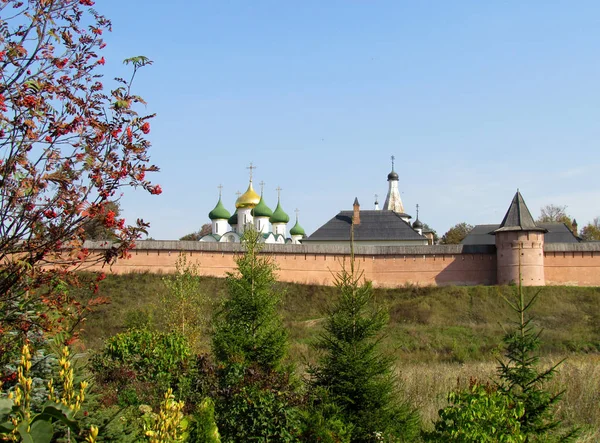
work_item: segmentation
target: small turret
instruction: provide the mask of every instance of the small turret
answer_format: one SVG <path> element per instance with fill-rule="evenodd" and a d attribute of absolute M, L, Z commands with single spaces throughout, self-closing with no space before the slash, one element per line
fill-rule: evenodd
<path fill-rule="evenodd" d="M 404 213 L 404 209 L 400 195 L 398 184 L 399 177 L 394 168 L 394 163 L 395 157 L 393 156 L 391 157 L 392 163 L 392 171 L 388 175 L 387 179 L 389 184 L 388 191 L 384 205 L 384 210 L 391 210 L 397 213 Z"/>
<path fill-rule="evenodd" d="M 541 286 L 545 284 L 543 246 L 544 248 L 544 235 L 547 230 L 537 226 L 518 189 L 499 228 L 494 231 L 495 237 L 497 260 L 497 280 L 498 284 L 521 283 L 525 286 Z"/>
<path fill-rule="evenodd" d="M 298 214 L 299 210 L 297 208 L 296 210 L 296 222 L 294 226 L 290 229 L 290 233 L 293 245 L 294 244 L 299 244 L 301 239 L 305 237 L 305 231 L 299 224 L 298 218 Z"/>
<path fill-rule="evenodd" d="M 209 212 L 208 216 L 212 223 L 212 231 L 211 231 L 213 235 L 222 235 L 228 230 L 227 227 L 228 220 L 231 216 L 229 212 L 222 203 L 221 196 L 222 185 L 219 185 L 219 198 L 218 202 L 213 210 Z"/>
<path fill-rule="evenodd" d="M 268 232 L 268 228 L 269 218 L 273 215 L 273 211 L 267 206 L 264 200 L 263 194 L 264 182 L 261 182 L 261 195 L 259 203 L 252 209 L 251 214 L 253 216 L 254 220 L 255 229 L 259 232 L 264 233 Z"/>
<path fill-rule="evenodd" d="M 357 198 L 356 196 L 353 205 L 353 213 L 352 224 L 355 225 L 359 225 L 360 223 L 360 205 Z"/>
<path fill-rule="evenodd" d="M 280 192 L 283 190 L 279 187 L 277 188 L 278 196 L 278 201 L 277 206 L 275 210 L 269 220 L 273 227 L 273 231 L 275 235 L 280 234 L 285 238 L 287 234 L 287 230 L 286 226 L 289 221 L 289 215 L 282 209 L 280 201 Z"/>

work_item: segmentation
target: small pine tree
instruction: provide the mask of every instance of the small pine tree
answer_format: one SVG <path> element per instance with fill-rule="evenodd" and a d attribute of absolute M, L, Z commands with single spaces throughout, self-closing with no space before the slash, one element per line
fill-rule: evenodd
<path fill-rule="evenodd" d="M 216 317 L 213 338 L 213 351 L 218 363 L 225 365 L 240 365 L 246 367 L 253 365 L 270 370 L 279 368 L 286 352 L 287 342 L 287 333 L 277 312 L 280 297 L 273 291 L 276 267 L 269 256 L 259 256 L 262 245 L 259 241 L 260 232 L 248 228 L 244 233 L 242 240 L 246 252 L 236 258 L 237 273 L 228 273 L 226 280 L 228 296 Z"/>
<path fill-rule="evenodd" d="M 537 299 L 538 293 L 526 302 L 522 285 L 520 281 L 513 300 L 505 299 L 516 315 L 516 319 L 513 323 L 514 329 L 506 333 L 503 339 L 504 347 L 504 359 L 499 359 L 498 373 L 500 380 L 498 384 L 498 391 L 509 396 L 524 406 L 524 413 L 520 418 L 522 433 L 528 436 L 528 441 L 567 441 L 574 437 L 576 433 L 574 429 L 563 435 L 555 432 L 562 422 L 554 417 L 555 409 L 562 396 L 563 392 L 554 394 L 547 391 L 545 386 L 553 377 L 562 361 L 544 370 L 538 370 L 540 340 L 541 330 L 536 332 L 529 312 Z"/>
<path fill-rule="evenodd" d="M 223 442 L 266 441 L 291 442 L 296 441 L 300 432 L 300 416 L 297 406 L 299 399 L 290 380 L 290 373 L 282 364 L 287 348 L 287 334 L 277 310 L 280 297 L 274 292 L 275 276 L 275 266 L 269 257 L 259 255 L 261 248 L 260 233 L 252 229 L 246 229 L 242 239 L 245 252 L 236 259 L 238 271 L 228 275 L 226 281 L 229 296 L 216 316 L 212 347 L 219 369 L 217 373 L 219 385 L 218 398 L 215 404 L 216 420 Z"/>
<path fill-rule="evenodd" d="M 345 421 L 353 428 L 351 441 L 356 442 L 413 440 L 418 433 L 419 419 L 414 410 L 405 403 L 398 400 L 397 380 L 393 368 L 393 360 L 378 350 L 382 329 L 386 326 L 388 319 L 387 313 L 382 309 L 373 306 L 373 292 L 370 282 L 362 282 L 363 274 L 355 269 L 354 257 L 352 253 L 349 271 L 343 263 L 342 269 L 336 276 L 336 286 L 339 291 L 339 297 L 330 308 L 323 332 L 314 347 L 322 354 L 317 366 L 310 368 L 312 389 L 324 389 L 329 392 L 329 399 L 340 408 Z"/>

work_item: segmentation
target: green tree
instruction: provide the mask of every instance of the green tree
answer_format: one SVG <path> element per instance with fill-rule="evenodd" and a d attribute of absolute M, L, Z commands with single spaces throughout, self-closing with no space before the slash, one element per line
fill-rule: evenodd
<path fill-rule="evenodd" d="M 544 205 L 540 210 L 540 215 L 536 221 L 540 223 L 564 223 L 572 232 L 573 228 L 572 223 L 572 218 L 566 214 L 566 210 L 567 206 L 556 205 L 552 204 Z"/>
<path fill-rule="evenodd" d="M 197 241 L 202 237 L 211 233 L 212 227 L 211 223 L 205 223 L 207 224 L 203 224 L 201 228 L 197 232 L 193 232 L 185 235 L 178 240 L 185 241 Z"/>
<path fill-rule="evenodd" d="M 513 443 L 526 442 L 526 437 L 521 431 L 520 419 L 525 412 L 522 404 L 514 401 L 490 384 L 482 385 L 476 380 L 471 380 L 468 389 L 451 392 L 448 396 L 449 405 L 439 411 L 439 419 L 435 423 L 435 430 L 425 434 L 425 440 L 432 442 L 490 443 L 498 442 Z"/>
<path fill-rule="evenodd" d="M 473 226 L 464 222 L 457 224 L 449 229 L 442 237 L 440 243 L 443 244 L 460 244 L 473 228 Z"/>
<path fill-rule="evenodd" d="M 557 405 L 563 393 L 550 393 L 545 386 L 553 377 L 562 361 L 543 370 L 538 369 L 539 359 L 540 335 L 542 331 L 536 332 L 530 315 L 530 311 L 536 300 L 539 292 L 528 301 L 526 301 L 522 285 L 518 284 L 514 299 L 505 299 L 515 314 L 516 319 L 513 323 L 513 328 L 506 333 L 503 339 L 504 347 L 504 358 L 499 360 L 498 374 L 499 376 L 498 391 L 524 407 L 524 412 L 519 419 L 521 426 L 521 432 L 526 435 L 529 441 L 568 441 L 575 433 L 574 429 L 564 435 L 560 435 L 556 432 L 561 423 L 555 415 Z"/>
<path fill-rule="evenodd" d="M 176 262 L 176 274 L 163 277 L 163 281 L 169 292 L 163 295 L 161 301 L 167 325 L 170 330 L 176 331 L 186 338 L 192 349 L 198 349 L 200 345 L 203 331 L 208 319 L 206 314 L 207 300 L 200 288 L 201 282 L 197 265 L 188 261 L 186 253 L 181 253 Z"/>
<path fill-rule="evenodd" d="M 583 240 L 588 241 L 600 241 L 600 217 L 595 217 L 592 222 L 583 227 L 580 235 Z"/>
<path fill-rule="evenodd" d="M 352 256 L 349 269 L 343 264 L 342 270 L 337 274 L 335 283 L 340 295 L 329 309 L 324 329 L 315 345 L 316 350 L 320 353 L 318 364 L 309 369 L 312 388 L 328 392 L 330 401 L 339 407 L 344 421 L 352 426 L 351 442 L 388 441 L 414 441 L 419 429 L 419 418 L 415 411 L 399 398 L 398 379 L 394 376 L 393 359 L 379 351 L 378 346 L 382 337 L 381 333 L 388 320 L 388 315 L 384 310 L 374 304 L 372 287 L 370 282 L 363 281 L 363 274 L 355 269 L 354 257 Z"/>
<path fill-rule="evenodd" d="M 299 399 L 290 380 L 290 371 L 282 365 L 287 349 L 287 334 L 277 310 L 280 297 L 275 291 L 275 266 L 269 256 L 261 255 L 260 233 L 250 228 L 245 231 L 242 240 L 245 252 L 236 258 L 237 272 L 228 274 L 226 281 L 228 295 L 221 308 L 216 314 L 212 345 L 214 355 L 218 366 L 219 392 L 215 403 L 217 426 L 224 442 L 243 442 L 252 440 L 285 442 L 296 441 L 300 432 L 300 419 L 297 404 Z"/>

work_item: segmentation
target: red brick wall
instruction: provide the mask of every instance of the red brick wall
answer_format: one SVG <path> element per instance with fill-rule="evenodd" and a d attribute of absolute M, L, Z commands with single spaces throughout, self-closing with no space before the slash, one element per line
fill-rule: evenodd
<path fill-rule="evenodd" d="M 384 287 L 393 287 L 406 284 L 427 285 L 456 285 L 496 284 L 496 258 L 494 254 L 461 254 L 457 255 L 396 255 L 356 256 L 356 262 L 360 270 L 364 271 L 366 278 L 372 281 L 374 285 Z M 282 281 L 308 284 L 333 285 L 333 274 L 339 271 L 346 256 L 329 254 L 272 254 L 275 263 L 278 267 L 278 279 Z M 118 274 L 132 272 L 147 272 L 167 273 L 175 271 L 175 263 L 179 254 L 177 251 L 133 250 L 130 259 L 118 261 L 109 271 Z M 192 251 L 187 253 L 189 258 L 199 265 L 201 275 L 223 277 L 235 269 L 234 252 L 216 252 Z"/>
<path fill-rule="evenodd" d="M 589 286 L 600 286 L 600 252 L 596 251 L 574 251 L 570 252 L 544 252 L 545 275 L 546 285 L 566 285 Z"/>

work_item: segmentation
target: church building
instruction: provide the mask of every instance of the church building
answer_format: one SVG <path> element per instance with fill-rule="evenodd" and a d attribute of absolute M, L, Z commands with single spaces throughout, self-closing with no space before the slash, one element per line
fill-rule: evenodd
<path fill-rule="evenodd" d="M 401 199 L 399 187 L 399 177 L 394 168 L 394 159 L 392 155 L 392 170 L 387 176 L 388 190 L 384 205 L 381 209 L 376 198 L 374 210 L 361 210 L 358 199 L 354 199 L 353 210 L 349 211 L 341 211 L 301 243 L 306 244 L 349 244 L 352 229 L 354 232 L 354 245 L 385 246 L 399 245 L 406 246 L 413 246 L 433 244 L 433 231 L 424 230 L 424 226 L 418 217 L 418 205 L 417 207 L 417 219 L 411 224 L 411 215 L 406 213 Z"/>
<path fill-rule="evenodd" d="M 222 203 L 221 194 L 222 186 L 219 186 L 219 199 L 215 207 L 209 214 L 212 226 L 211 233 L 200 238 L 201 242 L 239 243 L 245 230 L 251 226 L 261 234 L 261 242 L 269 244 L 299 244 L 301 239 L 305 238 L 305 231 L 300 225 L 298 219 L 298 211 L 296 211 L 296 224 L 290 229 L 288 237 L 287 226 L 290 220 L 287 213 L 282 209 L 280 194 L 282 188 L 277 187 L 278 195 L 277 208 L 273 212 L 265 202 L 263 191 L 264 183 L 261 183 L 261 192 L 260 197 L 253 188 L 252 170 L 256 168 L 251 162 L 250 167 L 250 178 L 248 188 L 245 193 L 239 195 L 236 201 L 234 214 L 232 216 Z"/>

